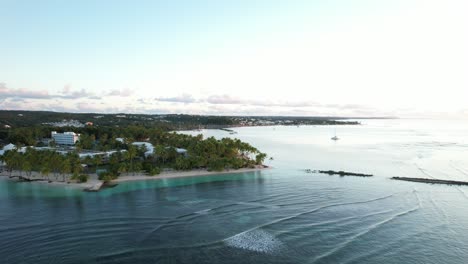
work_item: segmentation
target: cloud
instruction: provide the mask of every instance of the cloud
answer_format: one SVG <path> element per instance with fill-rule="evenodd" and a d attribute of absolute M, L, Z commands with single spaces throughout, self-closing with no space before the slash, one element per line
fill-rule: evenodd
<path fill-rule="evenodd" d="M 212 95 L 200 101 L 206 102 L 212 104 L 223 104 L 230 105 L 228 104 L 240 105 L 263 106 L 268 106 L 291 107 L 304 107 L 319 106 L 320 104 L 310 101 L 282 101 L 264 100 L 260 100 L 242 99 L 225 94 L 223 95 Z"/>
<path fill-rule="evenodd" d="M 60 97 L 68 99 L 90 98 L 91 99 L 100 99 L 101 97 L 89 92 L 84 89 L 78 90 L 73 91 L 70 84 L 66 84 L 68 85 L 65 85 L 61 93 Z M 108 92 L 103 94 L 105 96 L 110 96 L 127 97 L 133 94 L 134 91 L 127 88 L 125 89 L 113 89 Z"/>
<path fill-rule="evenodd" d="M 184 94 L 174 97 L 161 97 L 154 99 L 157 101 L 165 102 L 182 103 L 188 104 L 189 103 L 195 103 L 196 101 L 196 100 L 192 95 L 188 94 Z"/>
<path fill-rule="evenodd" d="M 131 96 L 134 92 L 134 91 L 127 88 L 125 89 L 118 90 L 120 89 L 114 89 L 108 92 L 107 95 L 110 96 L 128 97 Z"/>
<path fill-rule="evenodd" d="M 230 96 L 231 95 L 214 95 L 210 96 L 204 100 L 206 102 L 212 104 L 248 104 L 249 101 L 244 100 Z"/>
<path fill-rule="evenodd" d="M 153 114 L 158 113 L 180 113 L 228 115 L 284 115 L 305 116 L 309 115 L 336 116 L 368 116 L 383 115 L 388 112 L 357 104 L 324 104 L 306 100 L 298 101 L 274 100 L 260 98 L 246 99 L 226 94 L 215 94 L 196 99 L 193 95 L 185 93 L 175 97 L 160 97 L 155 99 L 147 98 L 126 98 L 124 102 L 118 97 L 129 96 L 132 91 L 124 90 L 110 90 L 101 98 L 84 89 L 78 90 L 72 90 L 70 85 L 66 85 L 60 93 L 50 95 L 45 91 L 36 91 L 24 89 L 9 89 L 4 83 L 0 83 L 0 108 L 15 110 L 45 110 L 72 112 L 92 112 L 115 113 L 120 112 Z M 89 100 L 90 98 L 100 100 Z M 67 101 L 65 105 L 62 100 Z"/>
<path fill-rule="evenodd" d="M 48 91 L 44 90 L 31 90 L 20 88 L 22 89 L 12 89 L 7 87 L 5 83 L 0 83 L 0 97 L 5 98 L 14 98 L 35 99 L 39 99 L 50 98 Z"/>
<path fill-rule="evenodd" d="M 96 99 L 100 99 L 100 97 L 95 95 L 94 94 L 89 92 L 84 89 L 72 91 L 69 86 L 65 86 L 64 90 L 63 90 L 61 95 L 54 95 L 50 97 L 57 97 L 67 99 L 79 99 L 83 98 Z"/>
<path fill-rule="evenodd" d="M 90 93 L 84 89 L 72 91 L 70 85 L 65 85 L 64 89 L 60 93 L 56 94 L 51 94 L 45 90 L 34 90 L 21 88 L 19 89 L 14 89 L 7 87 L 5 83 L 0 83 L 0 98 L 33 99 L 52 99 L 56 98 L 67 99 L 79 99 L 83 98 L 92 99 L 101 99 L 92 93 Z"/>
<path fill-rule="evenodd" d="M 309 106 L 305 107 L 297 107 L 299 103 L 292 106 L 285 106 L 284 102 L 276 105 L 268 105 L 267 101 L 263 105 L 247 104 L 217 104 L 209 103 L 194 99 L 194 103 L 173 103 L 161 102 L 143 98 L 130 98 L 124 101 L 114 97 L 105 97 L 100 100 L 74 99 L 67 100 L 65 105 L 62 98 L 55 98 L 50 100 L 36 99 L 22 99 L 14 98 L 0 99 L 0 109 L 11 110 L 45 110 L 67 112 L 120 113 L 118 112 L 150 114 L 185 113 L 207 115 L 266 115 L 299 116 L 377 116 L 389 115 L 376 109 L 353 107 L 355 108 L 342 109 L 328 105 L 313 107 Z"/>
<path fill-rule="evenodd" d="M 290 109 L 305 109 L 303 110 L 294 110 L 294 112 L 302 111 L 306 112 L 310 112 L 312 108 L 317 109 L 323 109 L 319 112 L 335 112 L 335 110 L 344 111 L 369 112 L 373 111 L 374 109 L 367 106 L 356 104 L 324 104 L 312 101 L 303 100 L 299 101 L 272 100 L 264 99 L 245 99 L 225 94 L 216 94 L 205 97 L 204 98 L 196 99 L 190 94 L 184 94 L 174 97 L 170 97 L 156 98 L 156 101 L 163 102 L 203 105 L 208 105 L 208 107 L 215 110 L 216 113 L 224 112 L 214 106 L 219 106 L 224 109 L 232 108 L 232 111 L 239 112 L 240 108 L 244 109 L 249 108 L 253 108 L 254 111 L 265 113 L 264 108 L 270 108 L 275 107 L 279 109 L 282 108 L 281 112 L 286 111 L 290 111 Z M 141 98 L 137 101 L 142 104 L 149 105 L 154 104 L 154 101 L 147 100 L 146 98 Z"/>

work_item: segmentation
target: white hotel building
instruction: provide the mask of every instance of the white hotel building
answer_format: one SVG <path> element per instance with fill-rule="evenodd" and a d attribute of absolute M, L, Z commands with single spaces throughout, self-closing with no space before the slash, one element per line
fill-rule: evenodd
<path fill-rule="evenodd" d="M 51 134 L 52 139 L 54 140 L 56 144 L 61 145 L 75 145 L 75 144 L 79 139 L 79 137 L 80 135 L 73 132 L 71 132 L 57 133 L 56 131 L 52 131 Z"/>

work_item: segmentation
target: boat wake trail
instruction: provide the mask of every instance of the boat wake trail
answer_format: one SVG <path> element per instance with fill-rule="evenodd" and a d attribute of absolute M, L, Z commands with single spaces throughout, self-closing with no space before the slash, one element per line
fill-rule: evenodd
<path fill-rule="evenodd" d="M 416 164 L 414 164 L 421 173 L 433 179 L 435 179 L 435 177 L 434 177 L 430 174 L 424 169 L 419 166 L 419 165 L 415 163 Z"/>
<path fill-rule="evenodd" d="M 385 253 L 388 253 L 389 249 L 395 248 L 399 248 L 402 244 L 405 244 L 401 242 L 407 240 L 411 240 L 411 239 L 422 235 L 431 232 L 431 230 L 427 230 L 423 231 L 420 231 L 413 234 L 409 234 L 400 236 L 399 239 L 396 240 L 390 243 L 386 243 L 385 245 L 380 245 L 379 249 L 372 250 L 369 252 L 367 252 L 358 256 L 350 258 L 343 262 L 343 264 L 346 263 L 360 263 L 365 262 L 362 260 L 367 260 L 372 259 L 372 257 L 381 255 Z M 437 225 L 432 227 L 434 228 L 439 228 L 442 226 Z"/>
<path fill-rule="evenodd" d="M 303 212 L 291 215 L 283 218 L 277 219 L 259 226 L 254 227 L 241 233 L 240 234 L 254 230 L 263 228 L 276 224 L 289 220 L 305 215 L 317 212 L 321 210 L 338 206 L 342 206 L 360 204 L 368 203 L 381 200 L 387 199 L 392 197 L 396 194 L 393 194 L 386 196 L 372 199 L 363 201 L 352 202 L 346 203 L 338 203 L 321 206 L 308 211 Z"/>
<path fill-rule="evenodd" d="M 220 205 L 220 206 L 198 210 L 198 211 L 191 212 L 171 218 L 160 224 L 150 230 L 139 240 L 139 244 L 142 244 L 153 236 L 157 232 L 167 227 L 182 226 L 186 225 L 189 222 L 194 222 L 198 217 L 203 217 L 210 214 L 216 214 L 218 217 L 222 215 L 226 216 L 229 215 L 233 215 L 239 212 L 253 209 L 264 208 L 274 210 L 280 207 L 273 205 L 267 205 L 262 203 L 254 202 L 241 202 L 231 201 L 232 203 Z M 234 208 L 237 206 L 243 206 L 248 208 L 244 208 Z"/>
<path fill-rule="evenodd" d="M 310 262 L 312 263 L 328 263 L 332 262 L 327 259 L 334 255 L 360 238 L 368 234 L 384 225 L 385 225 L 399 218 L 404 216 L 415 212 L 421 208 L 422 204 L 418 194 L 416 190 L 413 190 L 413 194 L 414 194 L 417 200 L 417 205 L 410 209 L 396 214 L 382 221 L 376 223 L 368 227 L 367 229 L 352 236 L 344 242 L 340 244 L 336 247 L 329 251 L 323 254 L 318 256 Z"/>
<path fill-rule="evenodd" d="M 455 165 L 454 164 L 452 160 L 450 163 L 450 165 L 451 167 L 466 177 L 468 176 L 468 173 L 463 169 L 462 169 L 459 167 Z"/>
<path fill-rule="evenodd" d="M 388 199 L 394 196 L 396 194 L 392 194 L 385 196 L 356 202 L 338 203 L 330 204 L 314 208 L 314 209 L 294 214 L 265 223 L 246 230 L 242 232 L 220 240 L 216 240 L 204 243 L 187 245 L 187 248 L 212 246 L 221 244 L 227 246 L 240 249 L 263 253 L 273 254 L 287 248 L 279 238 L 273 234 L 269 233 L 266 228 L 273 225 L 296 218 L 300 216 L 317 212 L 329 208 L 340 206 L 363 204 Z M 185 226 L 187 222 L 201 215 L 216 213 L 219 208 L 228 208 L 228 205 L 224 205 L 217 208 L 213 208 L 197 211 L 193 213 L 183 215 L 170 220 L 158 226 L 145 235 L 138 243 L 138 248 L 144 247 L 146 241 L 152 237 L 154 233 L 163 228 L 180 225 Z M 248 203 L 251 205 L 256 205 L 262 207 L 257 204 Z"/>
<path fill-rule="evenodd" d="M 468 176 L 468 173 L 462 169 L 457 166 L 456 167 L 453 163 L 453 161 L 451 161 L 450 164 L 451 167 L 462 174 L 462 175 L 467 176 Z M 468 199 L 468 196 L 464 190 L 457 186 L 457 190 L 461 193 L 464 198 Z"/>

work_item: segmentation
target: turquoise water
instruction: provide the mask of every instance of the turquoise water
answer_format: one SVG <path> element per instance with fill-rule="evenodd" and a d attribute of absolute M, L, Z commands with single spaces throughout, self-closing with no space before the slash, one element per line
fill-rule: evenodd
<path fill-rule="evenodd" d="M 207 136 L 234 136 L 249 142 L 274 157 L 274 161 L 268 161 L 275 169 L 252 173 L 122 183 L 115 188 L 96 193 L 85 193 L 70 188 L 56 187 L 42 184 L 18 183 L 0 179 L 0 263 L 464 263 L 468 256 L 468 199 L 468 187 L 448 186 L 392 181 L 388 177 L 397 176 L 468 180 L 468 125 L 460 122 L 425 120 L 370 120 L 358 127 L 336 126 L 339 142 L 330 141 L 335 131 L 333 127 L 271 127 L 237 128 L 238 134 L 233 135 L 217 130 L 201 131 Z M 373 178 L 343 177 L 304 173 L 305 168 L 342 170 L 375 174 Z"/>

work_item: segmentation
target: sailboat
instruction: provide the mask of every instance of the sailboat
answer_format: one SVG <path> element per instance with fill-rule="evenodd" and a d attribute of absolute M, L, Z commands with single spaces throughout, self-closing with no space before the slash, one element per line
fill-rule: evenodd
<path fill-rule="evenodd" d="M 330 139 L 335 141 L 339 140 L 339 139 L 336 134 L 336 127 L 335 130 L 335 135 Z"/>

